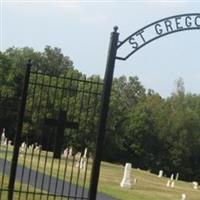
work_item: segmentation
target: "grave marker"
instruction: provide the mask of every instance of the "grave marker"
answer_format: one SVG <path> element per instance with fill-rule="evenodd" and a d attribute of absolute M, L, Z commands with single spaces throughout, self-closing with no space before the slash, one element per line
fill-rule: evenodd
<path fill-rule="evenodd" d="M 166 184 L 166 187 L 170 187 L 170 185 L 171 181 L 169 179 Z"/>
<path fill-rule="evenodd" d="M 198 182 L 194 181 L 193 183 L 192 181 L 193 186 L 193 189 L 197 190 L 198 188 Z"/>
<path fill-rule="evenodd" d="M 130 189 L 132 185 L 131 182 L 131 173 L 132 167 L 131 163 L 126 163 L 124 173 L 124 175 L 120 185 L 122 187 Z"/>
<path fill-rule="evenodd" d="M 87 148 L 85 148 L 83 157 L 86 158 L 87 158 Z"/>
<path fill-rule="evenodd" d="M 79 152 L 75 155 L 76 163 L 76 167 L 80 167 L 80 165 L 81 153 Z"/>
<path fill-rule="evenodd" d="M 64 151 L 64 157 L 67 157 L 68 155 L 68 149 L 67 147 Z"/>
<path fill-rule="evenodd" d="M 171 183 L 171 188 L 174 188 L 175 182 L 173 180 Z"/>
<path fill-rule="evenodd" d="M 186 194 L 183 193 L 181 196 L 181 200 L 186 200 Z"/>
<path fill-rule="evenodd" d="M 70 147 L 69 152 L 69 157 L 72 157 L 73 153 L 73 149 L 74 148 Z"/>
<path fill-rule="evenodd" d="M 176 173 L 176 177 L 175 180 L 178 181 L 179 175 L 179 173 Z"/>
<path fill-rule="evenodd" d="M 5 134 L 5 128 L 3 128 L 3 131 L 1 137 L 1 145 L 4 145 L 6 137 Z"/>
<path fill-rule="evenodd" d="M 64 130 L 67 128 L 74 129 L 78 129 L 78 123 L 66 120 L 66 112 L 61 110 L 59 114 L 59 116 L 58 120 L 52 119 L 45 119 L 45 124 L 48 125 L 52 126 L 57 127 L 57 132 L 55 140 L 55 144 L 54 153 L 53 157 L 56 158 L 60 159 L 61 155 L 61 148 L 63 140 L 64 134 Z"/>
<path fill-rule="evenodd" d="M 159 173 L 158 177 L 161 178 L 163 175 L 163 170 L 160 170 Z"/>
<path fill-rule="evenodd" d="M 172 174 L 170 178 L 171 181 L 175 180 L 174 179 L 174 174 Z"/>

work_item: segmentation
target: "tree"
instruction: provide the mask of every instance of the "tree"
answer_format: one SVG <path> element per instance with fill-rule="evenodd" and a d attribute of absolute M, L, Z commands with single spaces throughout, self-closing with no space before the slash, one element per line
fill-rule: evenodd
<path fill-rule="evenodd" d="M 180 95 L 178 96 L 186 94 L 185 93 L 185 89 L 184 82 L 183 78 L 180 77 L 175 81 L 174 86 L 175 84 L 175 88 L 174 91 L 175 89 L 174 93 L 171 94 L 173 95 Z"/>
<path fill-rule="evenodd" d="M 127 78 L 124 76 L 122 76 L 118 78 L 114 78 L 111 96 L 109 112 L 108 119 L 108 124 L 107 126 L 108 128 L 106 136 L 106 143 L 104 153 L 104 159 L 111 161 L 116 161 L 120 162 L 120 158 L 124 163 L 125 157 L 124 139 L 126 122 L 129 118 L 129 115 L 131 110 L 139 101 L 145 97 L 145 90 L 141 83 L 139 81 L 138 77 L 131 77 Z"/>

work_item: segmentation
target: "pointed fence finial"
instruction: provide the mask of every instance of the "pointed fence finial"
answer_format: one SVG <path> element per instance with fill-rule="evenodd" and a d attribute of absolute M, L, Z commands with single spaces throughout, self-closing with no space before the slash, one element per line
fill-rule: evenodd
<path fill-rule="evenodd" d="M 117 32 L 118 28 L 118 26 L 114 26 L 113 28 L 114 32 Z"/>

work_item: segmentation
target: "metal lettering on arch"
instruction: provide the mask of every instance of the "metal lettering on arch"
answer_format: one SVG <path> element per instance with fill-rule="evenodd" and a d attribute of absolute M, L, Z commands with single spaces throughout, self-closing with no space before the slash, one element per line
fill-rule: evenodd
<path fill-rule="evenodd" d="M 189 30 L 195 30 L 200 29 L 200 13 L 194 13 L 190 14 L 185 14 L 173 16 L 159 20 L 148 25 L 140 29 L 129 36 L 124 40 L 119 42 L 118 46 L 117 44 L 118 54 L 119 54 L 116 58 L 120 60 L 125 60 L 127 59 L 138 50 L 142 47 L 151 42 L 161 37 L 168 35 L 172 33 Z"/>
<path fill-rule="evenodd" d="M 101 108 L 101 112 L 97 139 L 96 150 L 92 169 L 92 173 L 90 183 L 89 196 L 89 200 L 95 200 L 96 198 L 99 177 L 101 160 L 102 158 L 102 152 L 104 147 L 104 143 L 108 113 L 109 105 L 112 83 L 115 64 L 116 60 L 126 60 L 138 50 L 149 43 L 161 37 L 174 33 L 182 31 L 191 30 L 200 30 L 200 13 L 188 13 L 190 14 L 185 14 L 173 16 L 159 20 L 148 25 L 140 29 L 129 36 L 125 39 L 119 42 L 119 38 L 118 27 L 114 27 L 114 30 L 111 34 L 109 47 L 106 68 L 104 79 L 104 86 L 102 95 Z"/>

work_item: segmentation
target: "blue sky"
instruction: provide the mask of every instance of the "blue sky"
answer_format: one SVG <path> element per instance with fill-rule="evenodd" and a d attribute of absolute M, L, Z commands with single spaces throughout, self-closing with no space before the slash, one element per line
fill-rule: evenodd
<path fill-rule="evenodd" d="M 108 45 L 109 41 L 110 33 L 115 25 L 119 26 L 120 40 L 124 39 L 132 33 L 146 25 L 160 19 L 178 14 L 191 13 L 200 13 L 200 1 L 194 1 L 190 0 L 182 1 L 133 1 L 69 1 L 65 0 L 59 1 L 26 0 L 22 1 L 0 0 L 1 7 L 0 12 L 1 19 L 0 46 L 2 51 L 12 46 L 21 47 L 27 46 L 32 47 L 36 50 L 42 51 L 46 45 L 61 48 L 64 54 L 70 57 L 74 61 L 74 66 L 84 73 L 89 75 L 94 74 L 99 74 L 103 77 L 105 69 Z M 174 81 L 180 77 L 184 79 L 186 92 L 200 93 L 200 30 L 175 33 L 159 39 L 147 45 L 138 51 L 126 61 L 116 61 L 115 76 L 118 77 L 122 75 L 131 76 L 138 76 L 142 84 L 147 88 L 153 89 L 164 97 L 169 96 L 174 88 Z"/>

